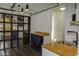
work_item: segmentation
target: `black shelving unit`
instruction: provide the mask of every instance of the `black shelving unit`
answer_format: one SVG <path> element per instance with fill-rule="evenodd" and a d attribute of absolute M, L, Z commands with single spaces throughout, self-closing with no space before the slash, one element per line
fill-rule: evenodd
<path fill-rule="evenodd" d="M 0 43 L 3 42 L 3 44 L 4 48 L 0 49 L 0 50 L 4 50 L 6 54 L 6 49 L 9 49 L 4 47 L 6 47 L 5 44 L 7 41 L 9 41 L 10 43 L 10 47 L 8 48 L 15 48 L 15 46 L 13 46 L 13 42 L 15 39 L 17 44 L 16 47 L 20 47 L 19 44 L 19 43 L 20 40 L 27 41 L 26 37 L 25 39 L 25 35 L 29 36 L 28 37 L 28 41 L 29 40 L 28 44 L 30 44 L 30 16 L 25 16 L 21 15 L 11 14 L 4 13 L 0 13 L 1 16 L 2 14 L 1 18 L 2 16 L 3 21 L 0 22 L 0 24 L 4 24 L 1 26 L 3 26 L 3 30 L 0 30 L 0 33 L 4 34 L 2 35 L 3 37 L 3 39 L 0 39 Z M 10 33 L 10 38 L 11 39 L 7 40 L 6 39 L 5 34 L 7 33 L 5 32 Z M 4 21 L 6 20 L 5 16 L 6 18 L 6 15 L 8 15 L 10 19 L 10 21 L 8 22 Z M 6 30 L 6 26 L 7 28 L 6 24 L 9 24 L 10 26 L 10 30 Z M 13 22 L 13 16 L 16 16 L 17 17 L 16 22 Z M 13 27 L 15 24 L 17 29 L 15 30 L 14 31 Z M 20 33 L 23 33 L 23 37 L 19 37 Z M 20 18 L 18 20 L 18 17 L 23 17 L 21 18 L 21 22 L 20 23 Z M 25 20 L 28 20 L 28 22 L 25 22 Z M 14 34 L 15 36 L 16 34 L 16 40 L 15 38 Z M 27 26 L 27 27 L 24 26 L 28 25 Z M 27 19 L 24 18 L 26 17 Z M 20 29 L 21 27 L 21 31 Z M 22 20 L 22 18 L 23 18 L 23 19 Z M 28 29 L 25 29 L 26 28 Z M 23 41 L 23 43 L 24 43 L 24 42 Z M 25 33 L 26 33 L 26 34 L 25 34 Z"/>

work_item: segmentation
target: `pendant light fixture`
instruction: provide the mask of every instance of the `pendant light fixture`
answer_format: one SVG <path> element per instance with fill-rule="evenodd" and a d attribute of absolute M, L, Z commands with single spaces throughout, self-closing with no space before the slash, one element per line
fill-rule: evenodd
<path fill-rule="evenodd" d="M 61 5 L 60 6 L 60 10 L 62 11 L 66 10 L 66 6 L 67 5 L 63 4 Z"/>
<path fill-rule="evenodd" d="M 23 5 L 24 4 L 20 5 L 17 6 L 20 7 L 22 6 L 21 11 L 21 13 L 24 13 L 24 11 L 23 7 L 24 9 Z M 28 11 L 29 11 L 29 7 L 28 4 L 24 6 L 26 7 L 25 10 Z"/>
<path fill-rule="evenodd" d="M 21 10 L 21 13 L 23 13 L 23 7 Z"/>
<path fill-rule="evenodd" d="M 28 3 L 26 6 L 26 11 L 30 10 L 29 9 Z"/>

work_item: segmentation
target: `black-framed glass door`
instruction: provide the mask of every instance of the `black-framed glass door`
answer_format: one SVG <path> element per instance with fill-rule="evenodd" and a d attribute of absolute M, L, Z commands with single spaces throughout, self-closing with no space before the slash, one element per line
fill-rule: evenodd
<path fill-rule="evenodd" d="M 24 42 L 22 41 L 26 41 L 23 39 L 27 39 L 23 36 L 27 35 L 24 33 L 28 33 L 27 34 L 30 39 L 30 18 L 28 17 L 17 15 L 15 15 L 2 13 L 0 15 L 0 50 L 4 50 L 4 53 L 6 53 L 6 49 L 20 47 L 22 47 Z"/>

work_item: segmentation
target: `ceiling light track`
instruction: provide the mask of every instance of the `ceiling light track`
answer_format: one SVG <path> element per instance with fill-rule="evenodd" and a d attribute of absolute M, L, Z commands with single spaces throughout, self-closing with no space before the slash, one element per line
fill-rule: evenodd
<path fill-rule="evenodd" d="M 15 6 L 16 4 L 17 3 L 13 3 L 11 7 L 12 10 Z"/>

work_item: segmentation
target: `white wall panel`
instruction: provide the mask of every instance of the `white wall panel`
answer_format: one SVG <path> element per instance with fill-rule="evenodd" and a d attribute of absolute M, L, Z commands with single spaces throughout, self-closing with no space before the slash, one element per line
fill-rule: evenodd
<path fill-rule="evenodd" d="M 49 36 L 45 37 L 44 38 L 44 43 L 49 43 L 50 42 L 51 30 L 51 25 L 52 21 L 51 23 L 52 19 L 52 10 L 49 10 L 42 12 L 38 14 L 32 16 L 31 19 L 31 32 L 39 31 L 44 32 L 48 32 L 49 34 Z"/>

